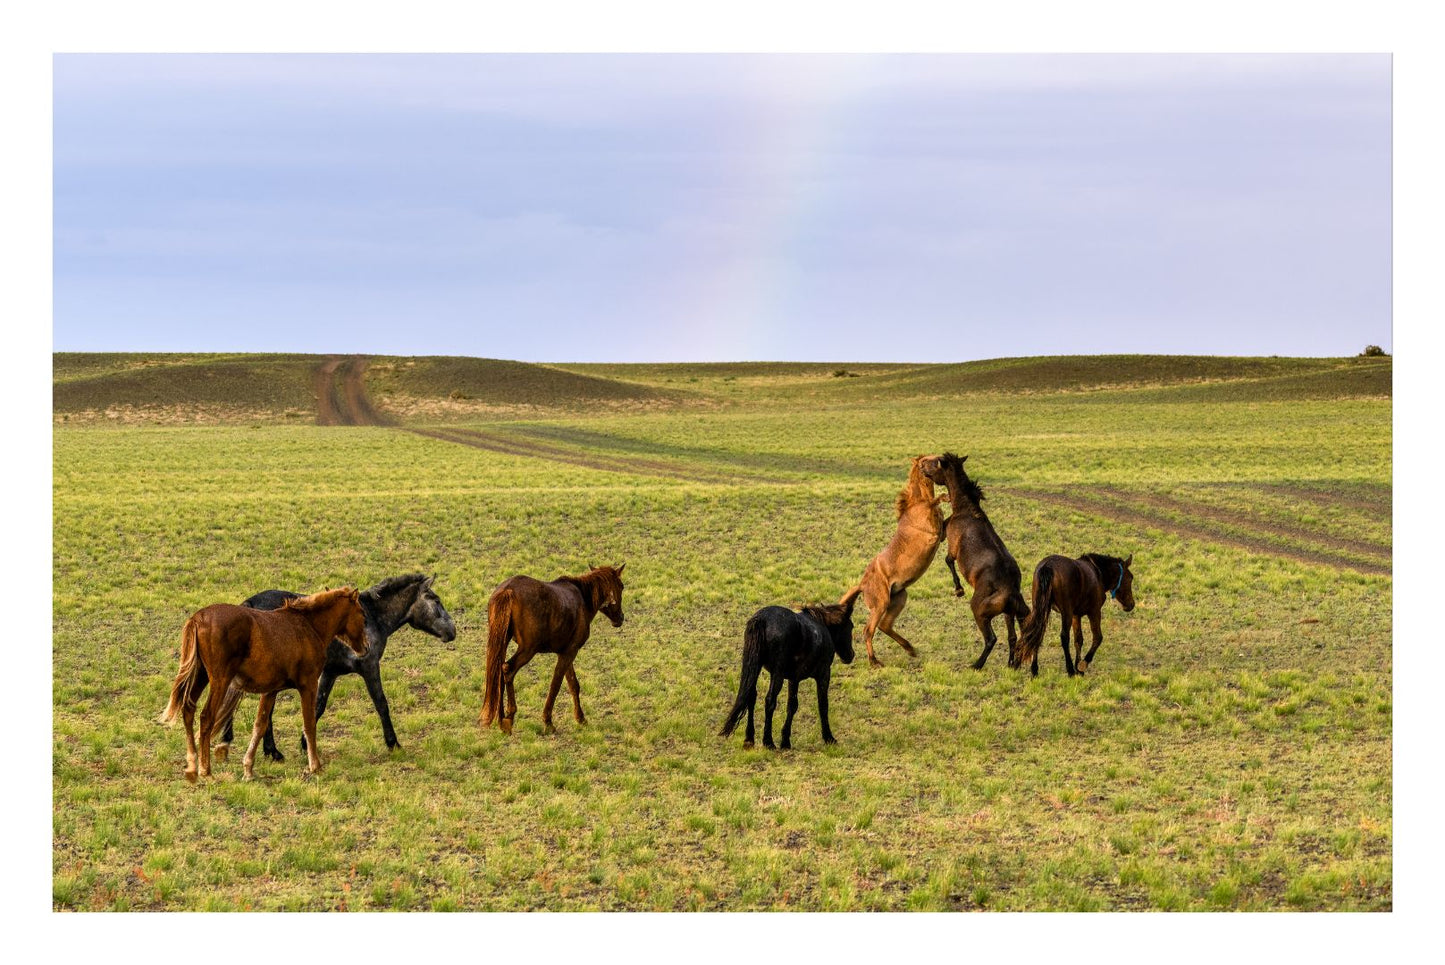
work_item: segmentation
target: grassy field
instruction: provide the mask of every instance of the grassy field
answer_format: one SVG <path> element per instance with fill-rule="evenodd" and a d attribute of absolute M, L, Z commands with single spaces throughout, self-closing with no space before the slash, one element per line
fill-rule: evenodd
<path fill-rule="evenodd" d="M 782 365 L 568 366 L 370 358 L 364 388 L 391 426 L 317 426 L 316 356 L 57 356 L 54 449 L 53 905 L 56 909 L 1381 910 L 1392 908 L 1391 406 L 1389 360 L 1171 359 L 1156 357 L 1008 360 L 959 366 Z M 1137 610 L 1105 609 L 1103 643 L 1088 677 L 1067 679 L 1053 629 L 1036 681 L 1007 669 L 1002 651 L 975 673 L 979 636 L 940 559 L 913 588 L 898 626 L 922 651 L 915 662 L 884 637 L 875 642 L 886 667 L 835 666 L 830 698 L 836 747 L 821 744 L 811 683 L 804 685 L 792 752 L 770 753 L 715 734 L 736 691 L 743 624 L 759 606 L 837 599 L 893 533 L 892 503 L 913 455 L 947 449 L 967 454 L 994 523 L 1026 571 L 1049 552 L 1135 554 Z M 276 725 L 286 762 L 257 761 L 257 780 L 241 782 L 239 754 L 196 787 L 183 782 L 184 735 L 153 722 L 166 701 L 183 621 L 195 608 L 273 587 L 309 590 L 425 570 L 460 630 L 450 645 L 408 629 L 393 636 L 382 668 L 402 749 L 389 753 L 359 677 L 341 678 L 319 729 L 324 772 L 303 781 L 295 694 L 278 701 Z M 517 733 L 479 732 L 487 595 L 518 571 L 544 578 L 626 560 L 625 627 L 599 622 L 576 664 L 590 725 L 579 728 L 559 701 L 556 736 L 541 735 L 541 707 L 553 660 L 541 656 L 519 676 Z M 215 385 L 148 401 L 151 384 L 206 386 Z M 246 699 L 236 721 L 248 733 L 256 699 Z"/>

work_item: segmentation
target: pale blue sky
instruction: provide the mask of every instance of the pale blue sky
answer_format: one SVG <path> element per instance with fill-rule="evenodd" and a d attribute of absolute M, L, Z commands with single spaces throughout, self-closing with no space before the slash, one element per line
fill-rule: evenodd
<path fill-rule="evenodd" d="M 994 55 L 905 55 L 60 55 L 54 60 L 55 346 L 57 350 L 212 350 L 462 354 L 544 361 L 817 359 L 946 361 L 1016 355 L 1123 352 L 1346 356 L 1373 342 L 1391 350 L 1390 61 L 1386 55 Z"/>

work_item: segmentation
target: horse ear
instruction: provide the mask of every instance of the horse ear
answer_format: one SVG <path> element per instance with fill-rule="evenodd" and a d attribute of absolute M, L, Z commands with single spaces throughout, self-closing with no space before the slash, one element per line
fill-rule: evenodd
<path fill-rule="evenodd" d="M 619 577 L 626 565 L 626 563 L 624 562 L 617 566 L 615 572 Z"/>
<path fill-rule="evenodd" d="M 959 458 L 960 463 L 966 462 L 967 458 L 968 460 L 968 455 L 964 455 Z"/>
<path fill-rule="evenodd" d="M 427 589 L 431 587 L 437 576 L 433 575 L 432 576 L 426 577 L 422 585 L 422 589 Z"/>
<path fill-rule="evenodd" d="M 1123 565 L 1127 568 L 1129 567 L 1132 561 L 1132 553 L 1123 561 Z"/>

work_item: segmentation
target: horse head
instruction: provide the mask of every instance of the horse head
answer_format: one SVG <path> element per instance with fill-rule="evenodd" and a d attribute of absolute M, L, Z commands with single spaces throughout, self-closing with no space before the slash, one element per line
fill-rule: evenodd
<path fill-rule="evenodd" d="M 415 600 L 406 613 L 406 622 L 415 628 L 438 638 L 443 642 L 452 642 L 456 637 L 456 629 L 454 621 L 432 588 L 435 576 L 425 578 L 418 588 Z"/>
<path fill-rule="evenodd" d="M 1136 607 L 1132 586 L 1133 577 L 1130 568 L 1132 560 L 1132 553 L 1124 559 L 1117 561 L 1121 568 L 1118 584 L 1114 596 L 1126 612 L 1132 611 Z"/>
<path fill-rule="evenodd" d="M 836 604 L 804 606 L 803 610 L 821 623 L 829 634 L 835 653 L 844 664 L 851 664 L 855 656 L 852 641 L 852 633 L 853 629 L 852 616 L 856 595 L 844 597 L 844 601 Z"/>
<path fill-rule="evenodd" d="M 610 566 L 594 567 L 587 576 L 594 578 L 593 583 L 597 610 L 606 615 L 614 627 L 619 628 L 623 625 L 624 616 L 622 606 L 622 595 L 624 588 L 620 575 L 626 566 L 625 562 L 615 568 Z"/>

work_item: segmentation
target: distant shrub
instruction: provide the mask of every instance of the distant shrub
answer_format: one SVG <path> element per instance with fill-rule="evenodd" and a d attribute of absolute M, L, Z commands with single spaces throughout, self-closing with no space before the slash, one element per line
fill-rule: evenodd
<path fill-rule="evenodd" d="M 837 378 L 845 378 L 858 377 L 858 373 L 853 373 L 844 368 L 833 370 L 832 377 Z"/>
<path fill-rule="evenodd" d="M 1387 355 L 1381 347 L 1377 345 L 1367 345 L 1361 355 L 1364 357 L 1382 357 Z"/>
<path fill-rule="evenodd" d="M 470 395 L 460 390 L 453 390 L 449 395 L 450 399 L 455 401 L 468 400 L 472 398 Z"/>

